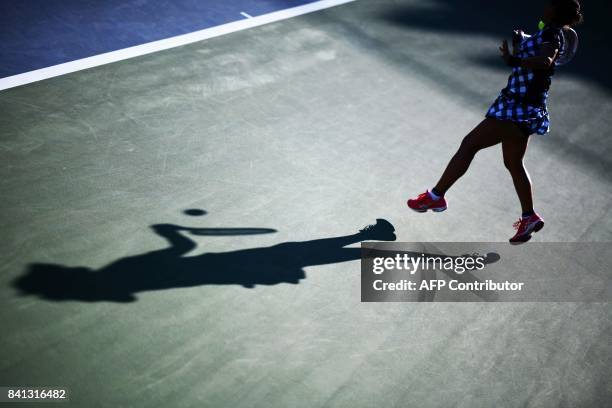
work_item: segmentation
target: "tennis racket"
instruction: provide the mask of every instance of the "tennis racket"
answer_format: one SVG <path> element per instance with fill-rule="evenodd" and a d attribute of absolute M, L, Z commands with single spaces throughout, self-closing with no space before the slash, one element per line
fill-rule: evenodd
<path fill-rule="evenodd" d="M 564 43 L 562 48 L 560 51 L 555 63 L 558 66 L 564 65 L 571 61 L 574 57 L 577 51 L 578 47 L 578 36 L 575 30 L 569 27 L 565 27 L 561 30 L 563 35 Z"/>

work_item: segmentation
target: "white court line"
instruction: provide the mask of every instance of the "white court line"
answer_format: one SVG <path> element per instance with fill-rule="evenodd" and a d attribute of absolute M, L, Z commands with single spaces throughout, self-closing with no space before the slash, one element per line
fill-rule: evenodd
<path fill-rule="evenodd" d="M 245 12 L 240 12 L 240 14 L 246 18 L 252 18 L 254 17 L 249 14 Z"/>
<path fill-rule="evenodd" d="M 189 44 L 211 38 L 262 25 L 313 12 L 335 6 L 351 2 L 356 0 L 321 0 L 315 2 L 249 18 L 185 34 L 156 41 L 122 49 L 60 64 L 0 79 L 0 90 L 3 90 L 75 72 L 164 50 Z"/>

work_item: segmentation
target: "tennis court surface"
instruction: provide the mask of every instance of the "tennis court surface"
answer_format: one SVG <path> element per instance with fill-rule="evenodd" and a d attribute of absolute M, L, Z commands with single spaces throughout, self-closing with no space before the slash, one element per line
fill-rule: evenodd
<path fill-rule="evenodd" d="M 0 227 L 4 237 L 0 246 L 0 386 L 61 386 L 70 389 L 70 407 L 612 407 L 611 360 L 612 309 L 609 303 L 360 303 L 359 240 L 353 234 L 382 218 L 393 224 L 397 241 L 507 242 L 520 207 L 498 146 L 479 153 L 469 172 L 448 194 L 449 210 L 441 214 L 415 214 L 407 209 L 405 200 L 432 185 L 465 134 L 480 121 L 509 75 L 497 55 L 499 42 L 516 27 L 535 30 L 541 7 L 531 2 L 357 0 L 151 53 L 0 90 Z M 612 237 L 612 85 L 608 73 L 610 50 L 605 31 L 609 5 L 601 0 L 585 7 L 586 23 L 578 29 L 582 46 L 573 64 L 555 75 L 550 97 L 551 133 L 531 140 L 526 162 L 534 183 L 536 207 L 548 223 L 534 242 L 609 242 Z M 35 12 L 23 5 L 4 29 L 2 79 L 72 61 L 319 2 L 280 1 L 195 3 L 183 1 L 164 7 L 148 1 L 127 3 L 125 12 L 98 2 L 52 2 Z M 53 7 L 74 18 L 61 29 Z M 16 35 L 35 31 L 43 44 Z M 172 274 L 178 269 L 190 271 L 188 280 Z"/>

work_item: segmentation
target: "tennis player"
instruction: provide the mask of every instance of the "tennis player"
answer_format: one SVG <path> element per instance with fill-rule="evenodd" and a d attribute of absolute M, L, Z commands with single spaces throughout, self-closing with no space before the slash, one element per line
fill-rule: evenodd
<path fill-rule="evenodd" d="M 505 39 L 499 49 L 506 64 L 513 69 L 507 84 L 485 115 L 485 119 L 464 138 L 458 150 L 452 158 L 437 184 L 431 189 L 408 201 L 408 207 L 418 212 L 434 211 L 438 213 L 447 209 L 446 192 L 458 179 L 464 175 L 477 152 L 482 149 L 502 143 L 504 163 L 511 175 L 522 209 L 522 215 L 514 225 L 516 232 L 509 242 L 519 243 L 528 241 L 534 232 L 541 230 L 544 225 L 544 219 L 534 211 L 530 177 L 523 164 L 523 158 L 526 152 L 529 136 L 533 134 L 544 135 L 549 131 L 549 116 L 546 105 L 548 92 L 556 66 L 566 63 L 574 56 L 577 46 L 577 35 L 571 27 L 582 22 L 583 18 L 578 0 L 553 0 L 546 6 L 538 32 L 531 36 L 524 33 L 520 30 L 514 32 L 512 54 Z"/>

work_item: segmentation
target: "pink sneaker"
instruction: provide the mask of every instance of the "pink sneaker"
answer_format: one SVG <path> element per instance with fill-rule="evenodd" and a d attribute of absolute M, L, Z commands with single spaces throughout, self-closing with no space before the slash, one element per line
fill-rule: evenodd
<path fill-rule="evenodd" d="M 544 227 L 544 221 L 536 212 L 530 216 L 525 218 L 521 218 L 516 222 L 513 225 L 517 232 L 513 237 L 509 239 L 509 242 L 514 243 L 521 243 L 526 242 L 530 240 L 533 232 L 537 232 Z"/>
<path fill-rule="evenodd" d="M 415 199 L 409 199 L 407 202 L 408 207 L 413 210 L 419 212 L 426 212 L 427 210 L 431 210 L 435 212 L 441 212 L 447 209 L 447 203 L 443 196 L 436 200 L 435 200 L 430 196 L 429 191 L 425 191 L 427 192 L 421 194 Z"/>

